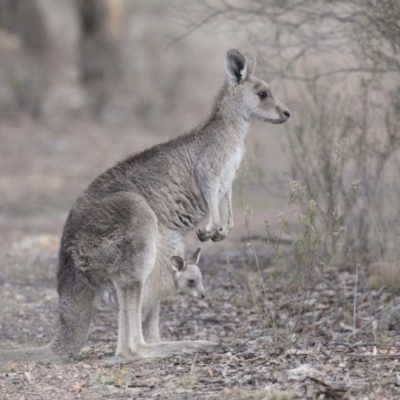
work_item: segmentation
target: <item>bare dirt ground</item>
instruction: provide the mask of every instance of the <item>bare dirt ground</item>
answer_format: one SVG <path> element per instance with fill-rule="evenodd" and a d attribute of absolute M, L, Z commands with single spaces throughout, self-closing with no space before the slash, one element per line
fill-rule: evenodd
<path fill-rule="evenodd" d="M 274 268 L 272 248 L 266 243 L 256 244 L 260 273 L 256 268 L 253 256 L 242 242 L 233 239 L 224 243 L 204 245 L 201 266 L 208 297 L 203 300 L 180 294 L 164 303 L 161 316 L 161 335 L 166 340 L 207 339 L 221 342 L 221 346 L 213 354 L 183 355 L 161 360 L 145 360 L 124 364 L 108 365 L 116 346 L 117 331 L 116 316 L 102 304 L 97 305 L 88 343 L 76 361 L 65 364 L 11 362 L 0 370 L 0 399 L 96 399 L 156 398 L 189 399 L 400 399 L 399 359 L 400 337 L 397 333 L 395 306 L 398 299 L 385 290 L 371 291 L 368 287 L 368 270 L 361 261 L 357 276 L 354 262 L 326 272 L 316 289 L 306 300 L 301 292 L 285 290 L 280 282 L 272 279 Z M 38 346 L 50 341 L 56 325 L 57 298 L 55 277 L 58 244 L 66 212 L 77 195 L 101 171 L 127 154 L 127 149 L 145 148 L 156 140 L 137 129 L 133 138 L 129 133 L 134 127 L 119 128 L 116 142 L 116 130 L 77 119 L 61 136 L 45 126 L 22 120 L 15 125 L 7 124 L 0 128 L 1 205 L 0 216 L 0 348 Z M 293 334 L 288 338 L 287 326 L 292 324 L 299 309 L 302 313 Z M 187 246 L 192 250 L 199 243 L 190 235 Z M 387 327 L 381 320 L 383 315 L 390 315 Z M 233 238 L 240 237 L 239 225 Z M 261 279 L 266 284 L 263 291 L 259 284 Z M 289 254 L 287 264 L 293 263 Z"/>

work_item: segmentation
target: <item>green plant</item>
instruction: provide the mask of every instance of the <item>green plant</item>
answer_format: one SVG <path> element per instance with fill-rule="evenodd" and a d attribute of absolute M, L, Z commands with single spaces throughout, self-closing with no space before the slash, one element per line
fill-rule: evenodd
<path fill-rule="evenodd" d="M 105 385 L 119 386 L 123 380 L 123 376 L 121 372 L 114 374 L 109 375 L 105 375 L 101 374 L 98 370 L 93 374 L 92 374 L 89 380 L 89 384 L 92 385 L 96 384 Z"/>

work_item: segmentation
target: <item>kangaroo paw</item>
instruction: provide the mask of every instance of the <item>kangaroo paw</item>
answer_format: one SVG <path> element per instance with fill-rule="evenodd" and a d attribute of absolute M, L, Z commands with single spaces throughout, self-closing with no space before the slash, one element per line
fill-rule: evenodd
<path fill-rule="evenodd" d="M 222 227 L 218 229 L 211 238 L 212 241 L 214 242 L 218 242 L 223 240 L 227 237 L 227 233 L 225 229 Z"/>
<path fill-rule="evenodd" d="M 205 229 L 204 230 L 198 229 L 196 232 L 198 237 L 201 242 L 204 242 L 212 238 L 215 233 L 214 231 L 209 231 Z"/>

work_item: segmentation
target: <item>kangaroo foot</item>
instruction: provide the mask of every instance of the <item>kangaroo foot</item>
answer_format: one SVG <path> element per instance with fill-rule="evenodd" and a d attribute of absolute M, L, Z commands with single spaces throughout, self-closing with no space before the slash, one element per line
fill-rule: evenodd
<path fill-rule="evenodd" d="M 133 356 L 125 357 L 121 358 L 121 357 L 114 356 L 112 357 L 107 359 L 101 360 L 100 365 L 106 367 L 104 366 L 124 365 L 126 364 L 143 360 L 143 357 L 139 356 Z"/>
<path fill-rule="evenodd" d="M 182 341 L 172 342 L 174 341 L 166 342 L 162 342 L 161 344 L 168 346 L 173 349 L 174 347 L 181 352 L 188 353 L 204 352 L 213 351 L 219 344 L 215 342 L 203 340 L 199 340 L 197 341 Z"/>
<path fill-rule="evenodd" d="M 147 344 L 135 350 L 135 354 L 144 358 L 155 357 L 166 357 L 171 356 L 177 354 L 189 354 L 201 352 L 205 352 L 213 350 L 218 344 L 218 343 L 207 341 L 178 341 L 174 342 L 163 342 L 156 344 Z"/>
<path fill-rule="evenodd" d="M 189 354 L 212 351 L 215 347 L 219 346 L 219 343 L 208 341 L 178 341 L 174 342 L 162 342 L 155 344 L 146 344 L 139 347 L 129 354 L 132 354 L 126 357 L 115 356 L 105 359 L 100 362 L 100 365 L 104 367 L 107 366 L 122 365 L 130 363 L 142 361 L 146 358 L 162 358 L 179 354 Z"/>
<path fill-rule="evenodd" d="M 198 237 L 201 242 L 204 242 L 212 238 L 215 233 L 215 230 L 209 230 L 211 231 L 204 229 L 205 230 L 197 229 L 196 232 Z"/>
<path fill-rule="evenodd" d="M 129 349 L 130 348 L 117 348 L 115 355 L 116 358 L 126 358 L 131 356 L 132 355 Z"/>

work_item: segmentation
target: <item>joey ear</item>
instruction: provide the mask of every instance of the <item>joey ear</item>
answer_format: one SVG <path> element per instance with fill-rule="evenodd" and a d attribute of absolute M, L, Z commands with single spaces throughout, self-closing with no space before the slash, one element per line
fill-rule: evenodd
<path fill-rule="evenodd" d="M 195 252 L 190 258 L 191 259 L 187 260 L 193 264 L 195 264 L 197 265 L 199 261 L 200 258 L 201 248 L 198 248 Z"/>
<path fill-rule="evenodd" d="M 251 53 L 247 52 L 246 51 L 243 55 L 246 61 L 247 69 L 247 77 L 253 74 L 255 74 L 254 73 L 256 66 L 256 59 Z"/>
<path fill-rule="evenodd" d="M 177 256 L 173 256 L 171 259 L 171 267 L 173 271 L 177 272 L 181 272 L 185 267 L 185 262 L 181 257 Z"/>
<path fill-rule="evenodd" d="M 227 53 L 226 60 L 226 70 L 229 78 L 237 83 L 240 83 L 247 78 L 247 65 L 246 60 L 242 54 L 238 51 L 233 49 L 229 49 Z"/>

